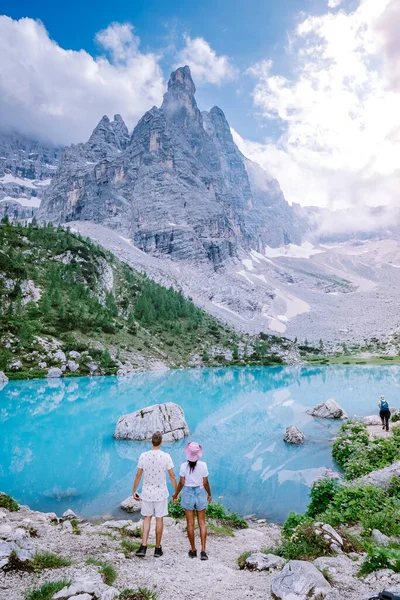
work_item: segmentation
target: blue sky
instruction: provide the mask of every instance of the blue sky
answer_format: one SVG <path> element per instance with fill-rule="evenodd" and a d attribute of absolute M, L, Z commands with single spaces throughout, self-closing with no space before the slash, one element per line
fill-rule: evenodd
<path fill-rule="evenodd" d="M 49 0 L 3 0 L 1 4 L 2 13 L 16 19 L 27 17 L 41 20 L 52 38 L 63 48 L 77 50 L 84 49 L 94 56 L 100 52 L 95 40 L 95 34 L 113 22 L 131 22 L 141 40 L 141 51 L 162 53 L 161 65 L 166 79 L 175 64 L 174 52 L 183 45 L 183 34 L 188 33 L 192 38 L 203 37 L 219 55 L 227 55 L 242 72 L 258 61 L 271 58 L 279 71 L 285 73 L 291 69 L 284 52 L 288 34 L 295 26 L 302 11 L 314 14 L 322 13 L 326 7 L 326 0 L 205 0 L 201 2 L 169 0 L 112 0 L 99 0 L 92 2 L 73 0 L 57 4 Z M 219 86 L 209 84 L 197 85 L 197 98 L 200 108 L 208 109 L 217 104 L 224 110 L 231 125 L 245 136 L 257 141 L 262 141 L 266 135 L 277 135 L 277 125 L 275 121 L 267 123 L 256 118 L 251 93 L 253 82 L 251 77 L 242 74 L 239 79 Z"/>
<path fill-rule="evenodd" d="M 400 145 L 400 0 L 207 0 L 201 2 L 169 0 L 112 0 L 55 2 L 48 0 L 2 0 L 0 9 L 0 128 L 11 128 L 61 144 L 85 141 L 103 114 L 121 113 L 131 130 L 146 110 L 161 103 L 169 73 L 177 66 L 189 63 L 196 85 L 199 108 L 207 110 L 216 105 L 223 109 L 233 130 L 234 139 L 243 153 L 260 164 L 272 176 L 277 178 L 288 201 L 334 208 L 355 208 L 351 214 L 358 222 L 364 206 L 399 205 L 400 173 L 399 165 Z"/>

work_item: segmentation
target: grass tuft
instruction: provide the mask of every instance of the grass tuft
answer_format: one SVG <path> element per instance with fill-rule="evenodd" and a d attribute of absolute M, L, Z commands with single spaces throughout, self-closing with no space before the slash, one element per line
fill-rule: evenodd
<path fill-rule="evenodd" d="M 33 558 L 30 562 L 32 567 L 35 572 L 40 572 L 47 569 L 54 569 L 66 567 L 72 564 L 71 560 L 56 554 L 49 552 L 36 553 Z"/>
<path fill-rule="evenodd" d="M 10 511 L 11 512 L 17 512 L 21 509 L 20 508 L 19 504 L 10 496 L 4 493 L 0 492 L 0 508 L 4 508 Z"/>
<path fill-rule="evenodd" d="M 126 589 L 121 592 L 119 596 L 119 600 L 157 600 L 158 594 L 154 591 L 152 591 L 146 588 L 139 588 L 135 590 L 131 589 Z"/>
<path fill-rule="evenodd" d="M 99 571 L 103 579 L 106 584 L 111 586 L 115 581 L 117 577 L 118 573 L 115 567 L 110 563 L 91 557 L 86 560 L 86 564 L 95 566 L 99 567 Z"/>
<path fill-rule="evenodd" d="M 25 596 L 25 600 L 51 600 L 54 594 L 60 591 L 65 587 L 70 585 L 72 581 L 64 580 L 57 580 L 59 581 L 47 582 L 36 588 L 31 588 L 26 591 Z"/>

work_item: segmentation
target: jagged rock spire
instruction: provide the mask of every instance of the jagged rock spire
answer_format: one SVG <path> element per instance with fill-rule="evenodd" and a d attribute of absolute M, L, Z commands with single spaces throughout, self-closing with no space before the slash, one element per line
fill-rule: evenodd
<path fill-rule="evenodd" d="M 201 115 L 194 96 L 196 89 L 191 74 L 189 66 L 186 65 L 177 69 L 171 73 L 168 85 L 168 90 L 164 95 L 163 103 L 160 109 L 168 114 L 172 118 L 184 122 L 188 115 L 200 124 L 201 120 Z"/>
<path fill-rule="evenodd" d="M 129 132 L 127 127 L 125 123 L 120 114 L 115 114 L 114 119 L 111 123 L 111 126 L 120 144 L 121 149 L 125 149 L 129 141 Z"/>

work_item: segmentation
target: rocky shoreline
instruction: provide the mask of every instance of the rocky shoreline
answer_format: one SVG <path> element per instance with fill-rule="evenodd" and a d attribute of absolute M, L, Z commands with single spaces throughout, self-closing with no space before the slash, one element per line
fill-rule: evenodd
<path fill-rule="evenodd" d="M 163 543 L 164 555 L 161 559 L 154 559 L 151 549 L 144 560 L 135 557 L 134 552 L 141 522 L 134 523 L 129 519 L 93 523 L 77 517 L 71 511 L 60 519 L 53 513 L 40 513 L 23 506 L 16 512 L 0 509 L 0 550 L 4 555 L 11 546 L 20 560 L 8 567 L 11 557 L 0 559 L 0 600 L 25 600 L 27 591 L 41 586 L 47 582 L 73 582 L 54 597 L 65 600 L 111 600 L 124 597 L 123 590 L 144 588 L 157 595 L 158 600 L 169 600 L 174 597 L 185 598 L 241 600 L 245 598 L 261 599 L 304 600 L 308 598 L 324 598 L 328 600 L 360 600 L 384 589 L 400 589 L 400 575 L 386 568 L 361 578 L 357 576 L 363 557 L 362 553 L 342 553 L 335 556 L 320 557 L 312 562 L 276 560 L 269 564 L 264 560 L 244 569 L 238 567 L 238 557 L 244 553 L 255 553 L 261 549 L 278 547 L 281 542 L 281 527 L 262 521 L 248 520 L 249 528 L 236 530 L 233 537 L 214 534 L 210 528 L 208 548 L 210 559 L 207 563 L 187 558 L 188 546 L 183 522 L 170 517 L 166 518 Z M 312 591 L 294 593 L 287 582 L 293 577 L 307 586 L 318 577 L 318 596 Z M 62 566 L 47 568 L 51 561 L 48 557 L 44 561 L 43 552 L 58 556 Z M 111 566 L 115 572 L 115 580 L 110 581 L 105 575 L 104 565 Z M 154 529 L 150 536 L 150 544 L 154 542 Z M 34 568 L 27 567 L 31 563 L 35 564 Z"/>

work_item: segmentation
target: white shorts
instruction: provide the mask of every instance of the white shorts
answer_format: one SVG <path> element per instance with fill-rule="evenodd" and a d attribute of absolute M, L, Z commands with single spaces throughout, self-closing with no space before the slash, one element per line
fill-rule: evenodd
<path fill-rule="evenodd" d="M 154 516 L 158 518 L 163 517 L 168 515 L 168 499 L 160 501 L 148 501 L 142 500 L 141 505 L 141 512 L 142 516 L 151 516 L 156 515 Z"/>

